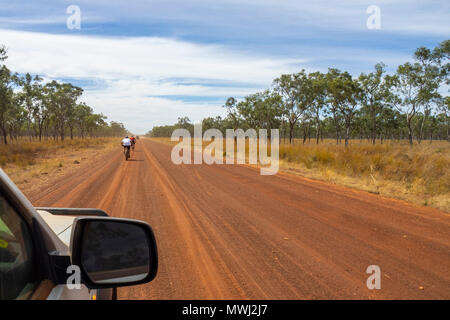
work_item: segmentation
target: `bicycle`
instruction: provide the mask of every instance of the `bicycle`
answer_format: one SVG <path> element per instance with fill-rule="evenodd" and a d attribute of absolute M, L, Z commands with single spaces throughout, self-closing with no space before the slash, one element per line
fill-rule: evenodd
<path fill-rule="evenodd" d="M 127 162 L 130 157 L 130 147 L 124 147 L 124 151 L 125 159 Z"/>

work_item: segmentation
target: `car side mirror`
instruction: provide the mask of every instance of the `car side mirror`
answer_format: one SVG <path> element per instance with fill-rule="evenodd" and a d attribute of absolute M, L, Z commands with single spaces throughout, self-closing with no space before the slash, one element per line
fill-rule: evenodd
<path fill-rule="evenodd" d="M 152 229 L 147 223 L 136 220 L 105 217 L 77 217 L 74 222 L 71 237 L 71 264 L 80 267 L 82 281 L 90 288 L 95 289 L 135 285 L 149 282 L 155 278 L 158 266 L 156 241 Z"/>

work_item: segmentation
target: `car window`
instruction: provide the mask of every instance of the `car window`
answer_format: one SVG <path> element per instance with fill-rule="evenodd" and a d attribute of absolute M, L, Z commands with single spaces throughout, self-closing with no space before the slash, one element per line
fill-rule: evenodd
<path fill-rule="evenodd" d="M 2 196 L 0 196 L 0 300 L 9 299 L 28 299 L 34 289 L 36 280 L 36 275 L 34 266 L 33 245 L 30 233 L 28 227 L 24 221 Z"/>

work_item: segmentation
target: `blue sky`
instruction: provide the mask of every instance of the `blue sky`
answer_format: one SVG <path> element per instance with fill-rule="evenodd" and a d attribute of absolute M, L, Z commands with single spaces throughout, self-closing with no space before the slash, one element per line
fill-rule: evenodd
<path fill-rule="evenodd" d="M 433 0 L 415 1 L 361 0 L 333 1 L 317 0 L 301 1 L 265 0 L 225 0 L 91 1 L 54 1 L 0 0 L 0 44 L 5 44 L 9 50 L 8 66 L 15 72 L 41 74 L 46 80 L 55 79 L 69 81 L 86 89 L 83 99 L 97 111 L 105 114 L 110 120 L 121 121 L 134 133 L 144 133 L 153 126 L 175 122 L 177 117 L 188 116 L 196 122 L 207 116 L 225 115 L 223 104 L 228 96 L 240 97 L 270 87 L 273 79 L 284 73 L 295 72 L 301 69 L 326 71 L 328 67 L 337 67 L 357 74 L 370 71 L 375 63 L 383 60 L 392 71 L 399 64 L 411 59 L 414 49 L 422 45 L 432 47 L 450 36 L 450 2 Z M 66 23 L 68 16 L 66 10 L 69 5 L 77 5 L 81 10 L 81 30 L 68 30 Z M 381 11 L 381 30 L 369 30 L 365 24 L 369 16 L 366 11 L 370 5 L 377 5 Z"/>

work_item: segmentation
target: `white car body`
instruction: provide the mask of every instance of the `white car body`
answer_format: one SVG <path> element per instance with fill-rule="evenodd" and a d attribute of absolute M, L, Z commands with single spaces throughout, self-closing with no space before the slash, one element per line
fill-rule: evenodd
<path fill-rule="evenodd" d="M 43 210 L 36 210 L 50 228 L 67 247 L 68 251 L 70 247 L 70 243 L 72 227 L 76 216 L 64 216 L 54 215 L 47 211 Z M 80 289 L 70 289 L 65 285 L 56 285 L 53 289 L 46 300 L 95 300 L 97 297 L 97 290 L 91 290 L 84 285 L 81 285 Z"/>

